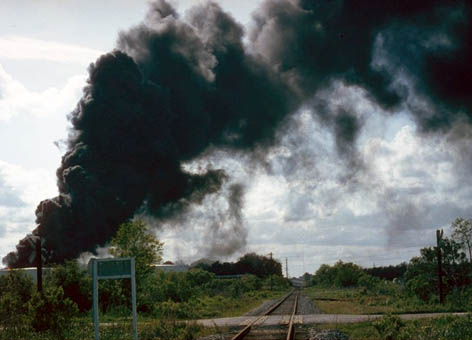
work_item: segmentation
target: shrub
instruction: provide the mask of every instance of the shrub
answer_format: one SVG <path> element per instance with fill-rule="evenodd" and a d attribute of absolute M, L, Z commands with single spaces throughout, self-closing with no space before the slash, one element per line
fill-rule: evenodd
<path fill-rule="evenodd" d="M 91 279 L 85 270 L 81 269 L 76 261 L 67 261 L 67 262 L 54 268 L 50 274 L 45 277 L 45 285 L 53 285 L 56 287 L 61 287 L 64 292 L 64 297 L 69 299 L 78 305 L 80 313 L 91 309 Z"/>
<path fill-rule="evenodd" d="M 370 276 L 372 275 L 368 275 L 364 274 L 366 275 L 361 275 L 358 280 L 358 285 L 365 288 L 369 290 L 373 290 L 379 286 L 381 282 L 381 280 L 376 277 Z"/>
<path fill-rule="evenodd" d="M 0 277 L 0 292 L 1 296 L 8 293 L 16 295 L 20 300 L 22 304 L 26 303 L 31 297 L 34 289 L 32 278 L 23 272 L 19 270 L 11 270 L 7 275 Z"/>
<path fill-rule="evenodd" d="M 179 319 L 190 319 L 194 317 L 193 307 L 187 303 L 177 303 L 171 300 L 154 304 L 153 315 L 160 318 L 168 320 Z"/>
<path fill-rule="evenodd" d="M 393 340 L 398 339 L 401 330 L 405 325 L 403 321 L 397 316 L 394 316 L 388 313 L 387 315 L 375 321 L 373 324 L 374 327 L 382 338 L 386 340 Z"/>
<path fill-rule="evenodd" d="M 104 313 L 108 312 L 112 310 L 120 310 L 120 308 L 124 306 L 130 309 L 131 303 L 131 295 L 129 285 L 129 280 L 100 280 L 99 283 L 99 306 L 100 310 Z"/>
<path fill-rule="evenodd" d="M 15 339 L 25 335 L 32 330 L 29 316 L 25 310 L 25 305 L 18 294 L 9 292 L 7 293 L 3 293 L 0 297 L 0 339 Z"/>
<path fill-rule="evenodd" d="M 50 330 L 60 338 L 62 338 L 64 330 L 67 328 L 71 319 L 78 311 L 77 305 L 69 299 L 64 297 L 64 293 L 61 287 L 47 287 L 43 292 L 43 294 L 37 293 L 34 294 L 28 304 L 29 313 L 31 317 L 32 325 L 36 331 L 41 331 Z"/>
<path fill-rule="evenodd" d="M 242 280 L 247 290 L 247 291 L 256 290 L 260 290 L 262 287 L 262 280 L 256 276 L 255 275 L 247 274 L 249 275 L 244 275 L 242 278 Z"/>
<path fill-rule="evenodd" d="M 264 286 L 266 289 L 270 287 L 270 285 L 272 285 L 272 289 L 275 290 L 282 290 L 286 289 L 290 287 L 290 281 L 285 278 L 281 276 L 275 275 L 270 275 L 272 276 L 268 277 L 264 280 Z"/>
<path fill-rule="evenodd" d="M 238 280 L 234 280 L 230 288 L 231 296 L 234 298 L 238 298 L 246 291 L 245 286 L 241 279 L 236 279 Z"/>
<path fill-rule="evenodd" d="M 201 286 L 207 284 L 213 280 L 215 276 L 214 274 L 204 270 L 198 269 L 192 269 L 186 273 L 186 278 L 188 282 L 192 287 Z"/>
<path fill-rule="evenodd" d="M 28 314 L 28 308 L 27 303 L 31 298 L 34 289 L 32 279 L 24 273 L 16 270 L 12 270 L 5 276 L 0 277 L 0 318 L 1 338 L 10 339 L 18 338 L 32 330 L 30 324 L 30 318 Z"/>

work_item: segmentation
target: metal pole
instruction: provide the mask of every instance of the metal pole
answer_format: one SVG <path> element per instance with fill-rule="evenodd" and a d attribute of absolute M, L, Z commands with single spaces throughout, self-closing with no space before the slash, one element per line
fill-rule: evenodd
<path fill-rule="evenodd" d="M 92 270 L 93 276 L 93 314 L 95 333 L 95 340 L 99 340 L 99 321 L 98 300 L 98 282 L 97 261 L 93 260 Z"/>
<path fill-rule="evenodd" d="M 131 277 L 132 303 L 133 323 L 134 340 L 138 340 L 137 331 L 137 323 L 136 302 L 136 292 L 135 271 L 135 259 L 131 257 Z"/>

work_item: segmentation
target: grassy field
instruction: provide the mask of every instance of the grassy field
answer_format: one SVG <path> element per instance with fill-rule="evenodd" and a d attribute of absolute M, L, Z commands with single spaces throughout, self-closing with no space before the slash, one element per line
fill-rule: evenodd
<path fill-rule="evenodd" d="M 375 292 L 369 291 L 363 288 L 322 288 L 314 286 L 305 289 L 305 293 L 312 299 L 317 307 L 326 314 L 382 314 L 391 313 L 395 314 L 408 313 L 435 312 L 462 312 L 471 310 L 458 309 L 453 304 L 447 303 L 443 305 L 433 302 L 424 302 L 418 298 L 405 296 L 400 292 L 394 289 L 384 292 Z"/>
<path fill-rule="evenodd" d="M 193 323 L 186 323 L 173 320 L 153 320 L 153 321 L 138 322 L 138 339 L 181 339 L 190 340 L 212 334 L 222 334 L 228 331 L 226 328 L 205 328 Z M 25 340 L 29 339 L 40 340 L 56 340 L 60 339 L 75 340 L 94 340 L 94 327 L 90 318 L 85 318 L 81 317 L 73 320 L 62 335 L 55 334 L 49 331 L 41 332 L 27 331 L 23 330 L 16 332 L 9 330 L 0 332 L 0 340 Z M 101 340 L 126 340 L 133 339 L 133 332 L 131 320 L 121 318 L 105 324 L 101 324 L 99 333 Z"/>
<path fill-rule="evenodd" d="M 266 290 L 262 291 L 252 291 L 244 294 L 238 298 L 227 297 L 219 295 L 214 297 L 203 297 L 199 298 L 198 302 L 195 306 L 198 308 L 197 318 L 216 318 L 238 316 L 242 315 L 256 308 L 264 302 L 264 301 L 279 298 L 285 295 L 289 291 L 287 290 L 275 291 Z"/>
<path fill-rule="evenodd" d="M 227 328 L 206 328 L 191 322 L 188 323 L 179 319 L 179 312 L 183 307 L 181 303 L 173 303 L 169 301 L 161 304 L 166 311 L 163 315 L 155 316 L 138 313 L 138 331 L 140 339 L 194 339 L 211 334 L 222 334 L 227 332 Z M 260 291 L 252 291 L 244 293 L 237 297 L 233 297 L 229 295 L 200 296 L 187 302 L 185 308 L 192 308 L 193 319 L 239 316 L 257 307 L 265 301 L 278 298 L 286 294 L 287 290 L 270 291 L 265 289 Z M 72 319 L 61 336 L 50 331 L 40 332 L 35 332 L 25 325 L 19 325 L 0 331 L 0 340 L 24 339 L 51 340 L 55 339 L 82 340 L 94 339 L 94 329 L 92 321 L 91 311 Z M 100 339 L 120 340 L 133 339 L 131 311 L 121 308 L 105 314 L 100 313 Z"/>
<path fill-rule="evenodd" d="M 158 304 L 164 311 L 158 315 L 149 315 L 138 314 L 138 321 L 149 321 L 157 318 L 178 319 L 183 319 L 190 320 L 195 319 L 218 318 L 240 316 L 256 308 L 264 302 L 268 300 L 278 299 L 286 294 L 290 290 L 286 290 L 270 291 L 271 290 L 252 291 L 242 294 L 238 297 L 233 297 L 228 295 L 200 296 L 193 298 L 186 303 L 173 303 L 169 301 Z M 119 319 L 131 317 L 131 312 L 127 309 L 121 308 L 115 311 L 100 315 L 100 321 L 107 322 L 114 322 Z"/>
<path fill-rule="evenodd" d="M 392 315 L 387 315 L 382 319 L 372 322 L 368 322 L 344 324 L 320 324 L 314 326 L 319 330 L 329 329 L 340 331 L 348 335 L 350 340 L 380 339 L 411 340 L 472 340 L 472 319 L 470 315 L 463 317 L 443 317 L 435 319 L 423 319 L 411 321 L 403 321 Z"/>

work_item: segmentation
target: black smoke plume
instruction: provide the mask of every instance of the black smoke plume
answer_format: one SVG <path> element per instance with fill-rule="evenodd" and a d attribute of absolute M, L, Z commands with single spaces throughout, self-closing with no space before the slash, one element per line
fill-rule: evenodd
<path fill-rule="evenodd" d="M 337 82 L 363 89 L 374 103 L 392 113 L 407 104 L 423 132 L 446 132 L 457 121 L 472 123 L 471 74 L 472 47 L 471 40 L 471 5 L 469 1 L 427 0 L 408 1 L 334 0 L 267 0 L 253 16 L 254 22 L 247 45 L 243 42 L 244 29 L 214 3 L 194 8 L 183 19 L 165 0 L 153 3 L 144 23 L 120 34 L 116 50 L 99 58 L 89 69 L 89 79 L 82 98 L 69 118 L 72 124 L 67 151 L 56 174 L 60 196 L 40 202 L 36 212 L 38 226 L 32 233 L 44 237 L 49 262 L 60 262 L 105 244 L 112 237 L 120 223 L 131 218 L 137 210 L 163 218 L 174 216 L 189 204 L 201 202 L 206 194 L 218 192 L 228 177 L 223 170 L 215 169 L 196 175 L 183 170 L 182 163 L 192 161 L 210 147 L 249 152 L 274 146 L 277 130 L 289 115 L 305 105 L 312 104 L 313 111 L 334 135 L 339 155 L 351 159 L 356 151 L 355 143 L 363 124 L 348 104 L 333 110 L 321 110 L 315 94 Z M 12 267 L 29 265 L 30 248 L 25 238 L 18 243 L 17 252 L 8 254 L 3 261 Z M 230 213 L 238 220 L 242 191 L 234 186 Z M 412 97 L 421 97 L 428 106 L 420 106 Z"/>

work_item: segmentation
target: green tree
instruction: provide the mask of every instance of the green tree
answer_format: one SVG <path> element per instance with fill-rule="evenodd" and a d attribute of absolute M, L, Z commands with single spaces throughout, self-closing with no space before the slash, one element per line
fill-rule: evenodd
<path fill-rule="evenodd" d="M 340 260 L 332 266 L 325 264 L 321 265 L 315 274 L 314 279 L 314 283 L 327 286 L 333 286 L 344 287 L 357 286 L 360 279 L 366 275 L 361 267 L 353 263 L 348 262 L 346 263 Z"/>
<path fill-rule="evenodd" d="M 50 330 L 55 334 L 57 339 L 64 339 L 64 333 L 70 326 L 71 319 L 77 315 L 78 309 L 77 305 L 68 298 L 64 297 L 64 290 L 60 287 L 49 286 L 51 287 L 45 287 L 42 294 L 35 292 L 28 303 L 29 314 L 32 316 L 32 325 L 36 331 L 43 331 Z"/>
<path fill-rule="evenodd" d="M 425 247 L 420 250 L 420 256 L 412 258 L 409 263 L 405 275 L 406 284 L 408 289 L 423 300 L 429 300 L 431 296 L 437 293 L 438 286 L 437 263 L 437 247 Z M 441 240 L 442 261 L 443 281 L 446 293 L 451 291 L 452 289 L 470 284 L 470 266 L 467 261 L 465 254 L 460 251 L 461 245 L 452 239 L 446 237 Z"/>
<path fill-rule="evenodd" d="M 240 274 L 252 274 L 262 278 L 267 276 L 274 275 L 282 276 L 282 266 L 280 262 L 274 259 L 264 256 L 253 253 L 248 253 L 239 259 L 235 264 L 235 273 Z"/>
<path fill-rule="evenodd" d="M 361 267 L 353 263 L 349 262 L 345 263 L 340 260 L 334 265 L 336 272 L 335 285 L 342 287 L 346 287 L 357 286 L 358 282 L 361 277 L 365 275 Z"/>
<path fill-rule="evenodd" d="M 59 265 L 53 269 L 51 273 L 47 275 L 45 281 L 47 285 L 51 285 L 62 288 L 64 293 L 64 298 L 68 298 L 72 301 L 77 304 L 80 312 L 88 311 L 91 307 L 91 279 L 87 272 L 78 265 L 77 261 L 73 260 L 71 261 L 67 261 L 63 264 Z"/>
<path fill-rule="evenodd" d="M 472 220 L 470 219 L 457 218 L 451 225 L 452 230 L 453 228 L 452 238 L 457 242 L 462 245 L 463 249 L 468 252 L 469 258 L 469 262 L 472 262 Z"/>
<path fill-rule="evenodd" d="M 117 257 L 134 257 L 136 266 L 136 277 L 138 282 L 142 280 L 151 273 L 154 271 L 151 265 L 161 263 L 162 259 L 163 243 L 158 240 L 150 231 L 148 227 L 144 221 L 138 219 L 121 224 L 111 243 L 110 253 Z"/>

